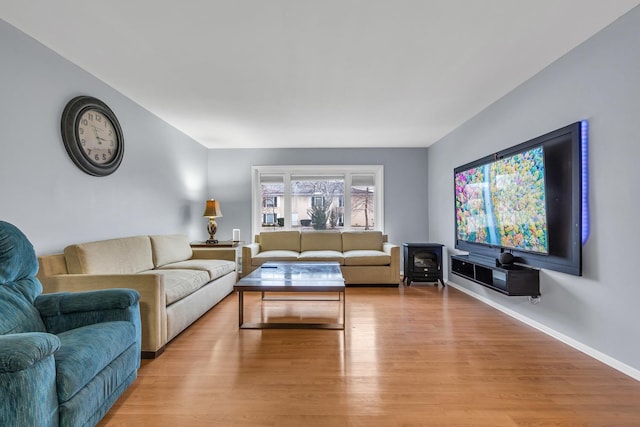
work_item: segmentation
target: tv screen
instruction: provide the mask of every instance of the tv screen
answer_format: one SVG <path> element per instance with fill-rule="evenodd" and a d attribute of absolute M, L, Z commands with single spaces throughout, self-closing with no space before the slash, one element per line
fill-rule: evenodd
<path fill-rule="evenodd" d="M 544 153 L 544 148 L 539 146 L 517 154 L 455 173 L 455 195 L 457 239 L 481 244 L 544 254 L 549 253 L 546 207 Z"/>
<path fill-rule="evenodd" d="M 516 263 L 578 275 L 582 274 L 582 247 L 588 233 L 588 192 L 587 165 L 588 123 L 582 120 L 458 167 L 454 168 L 454 195 L 455 249 L 467 251 L 470 257 L 488 262 L 497 262 L 502 252 L 512 252 Z"/>

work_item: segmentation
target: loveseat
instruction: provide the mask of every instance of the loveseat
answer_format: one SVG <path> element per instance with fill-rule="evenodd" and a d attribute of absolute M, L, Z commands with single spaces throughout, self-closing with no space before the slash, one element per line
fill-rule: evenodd
<path fill-rule="evenodd" d="M 130 289 L 112 289 L 87 292 L 42 294 L 42 286 L 36 277 L 38 265 L 33 247 L 24 234 L 11 224 L 0 221 L 0 426 L 95 426 L 136 377 L 140 362 L 140 332 L 139 293 Z"/>
<path fill-rule="evenodd" d="M 384 284 L 397 286 L 400 281 L 400 246 L 387 242 L 387 236 L 378 231 L 274 231 L 272 232 L 263 232 L 255 236 L 254 243 L 243 246 L 242 260 L 243 274 L 247 274 L 268 261 L 339 261 L 346 285 Z"/>
<path fill-rule="evenodd" d="M 72 245 L 65 248 L 63 253 L 39 257 L 40 269 L 38 276 L 43 284 L 45 292 L 78 291 L 118 287 L 136 289 L 140 294 L 140 307 L 142 323 L 142 358 L 154 358 L 161 354 L 167 343 L 224 298 L 231 293 L 237 280 L 236 265 L 234 261 L 215 259 L 217 251 L 191 247 L 185 235 L 152 235 L 127 237 Z"/>

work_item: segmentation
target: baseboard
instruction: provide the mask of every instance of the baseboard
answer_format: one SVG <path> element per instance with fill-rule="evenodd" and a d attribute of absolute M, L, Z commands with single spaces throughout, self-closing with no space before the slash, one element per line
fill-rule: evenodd
<path fill-rule="evenodd" d="M 592 348 L 574 339 L 536 321 L 528 317 L 514 311 L 489 299 L 468 290 L 451 281 L 447 281 L 448 285 L 488 305 L 540 331 L 570 346 L 595 359 L 640 382 L 640 370 L 634 368 L 610 356 Z"/>
<path fill-rule="evenodd" d="M 399 285 L 399 283 L 388 283 L 374 284 L 350 283 L 352 284 L 347 283 L 346 282 L 345 287 L 349 288 L 366 287 L 392 287 L 397 288 Z"/>

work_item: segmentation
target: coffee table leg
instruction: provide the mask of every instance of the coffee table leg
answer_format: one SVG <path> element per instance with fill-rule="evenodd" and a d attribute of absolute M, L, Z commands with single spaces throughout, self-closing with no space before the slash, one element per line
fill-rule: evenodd
<path fill-rule="evenodd" d="M 346 294 L 344 290 L 338 292 L 338 300 L 332 299 L 330 300 L 337 301 L 342 300 L 342 323 L 263 323 L 244 323 L 244 291 L 239 289 L 238 290 L 238 321 L 239 329 L 321 329 L 344 330 L 346 329 Z M 311 301 L 308 299 L 297 299 L 302 301 Z M 296 299 L 289 299 L 295 301 Z"/>
<path fill-rule="evenodd" d="M 239 316 L 239 327 L 242 328 L 243 322 L 243 305 L 244 307 L 243 300 L 243 291 L 241 290 L 238 291 L 239 301 L 239 312 L 238 310 Z"/>
<path fill-rule="evenodd" d="M 342 291 L 342 306 L 343 304 L 342 311 L 342 324 L 344 330 L 346 327 L 346 295 L 345 291 Z"/>

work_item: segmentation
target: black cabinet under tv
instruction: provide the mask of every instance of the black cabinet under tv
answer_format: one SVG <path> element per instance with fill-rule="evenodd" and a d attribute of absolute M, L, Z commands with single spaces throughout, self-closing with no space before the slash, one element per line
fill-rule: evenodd
<path fill-rule="evenodd" d="M 451 255 L 451 267 L 452 273 L 470 280 L 496 291 L 509 296 L 531 296 L 535 297 L 540 296 L 539 275 L 539 270 L 520 265 L 515 264 L 507 266 L 503 265 L 496 266 L 495 260 L 479 257 L 471 257 L 468 255 Z"/>

